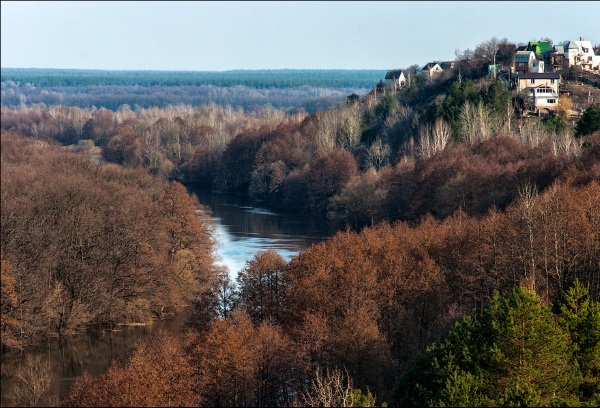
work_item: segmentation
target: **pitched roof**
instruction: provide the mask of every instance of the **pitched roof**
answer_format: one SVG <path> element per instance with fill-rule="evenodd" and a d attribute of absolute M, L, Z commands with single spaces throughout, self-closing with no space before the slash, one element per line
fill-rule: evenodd
<path fill-rule="evenodd" d="M 385 79 L 397 79 L 403 74 L 403 70 L 401 69 L 395 69 L 397 70 L 392 70 L 388 71 L 385 77 Z"/>
<path fill-rule="evenodd" d="M 529 61 L 531 57 L 531 52 L 533 51 L 518 51 L 515 55 L 515 61 L 518 62 L 529 62 Z"/>
<path fill-rule="evenodd" d="M 551 51 L 551 48 L 548 41 L 529 41 L 527 49 L 533 51 L 537 54 L 543 54 Z"/>
<path fill-rule="evenodd" d="M 581 48 L 585 48 L 588 49 L 588 52 L 593 52 L 593 48 L 594 48 L 590 40 L 582 40 L 578 42 Z"/>
<path fill-rule="evenodd" d="M 560 75 L 561 74 L 552 72 L 546 73 L 540 73 L 526 72 L 518 77 L 521 79 L 560 79 Z"/>
<path fill-rule="evenodd" d="M 426 64 L 420 69 L 423 70 L 429 70 L 436 66 L 434 65 L 440 65 L 436 62 L 431 62 Z M 441 69 L 441 66 L 440 67 Z"/>

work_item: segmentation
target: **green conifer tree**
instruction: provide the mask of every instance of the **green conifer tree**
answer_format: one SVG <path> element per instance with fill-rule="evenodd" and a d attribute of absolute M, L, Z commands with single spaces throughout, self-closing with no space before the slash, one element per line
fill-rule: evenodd
<path fill-rule="evenodd" d="M 590 300 L 588 290 L 577 278 L 572 287 L 564 293 L 560 307 L 561 317 L 561 324 L 570 335 L 572 342 L 572 352 L 583 377 L 580 388 L 582 401 L 600 406 L 600 304 Z"/>
<path fill-rule="evenodd" d="M 573 356 L 569 334 L 558 322 L 558 318 L 542 303 L 537 295 L 521 286 L 517 286 L 510 295 L 501 296 L 496 293 L 487 309 L 480 315 L 456 324 L 446 337 L 418 357 L 413 364 L 398 381 L 393 394 L 394 402 L 402 406 L 526 406 L 575 405 L 579 404 L 578 391 L 581 376 Z"/>
<path fill-rule="evenodd" d="M 512 296 L 500 296 L 496 294 L 483 318 L 484 324 L 489 327 L 493 340 L 485 354 L 490 357 L 490 366 L 487 374 L 490 394 L 496 399 L 505 398 L 510 394 L 514 397 L 520 392 L 524 392 L 523 396 L 539 402 L 544 405 L 556 403 L 558 399 L 570 403 L 574 401 L 579 380 L 577 367 L 573 363 L 569 335 L 560 325 L 549 309 L 540 302 L 540 298 L 533 292 L 519 286 L 514 288 Z"/>

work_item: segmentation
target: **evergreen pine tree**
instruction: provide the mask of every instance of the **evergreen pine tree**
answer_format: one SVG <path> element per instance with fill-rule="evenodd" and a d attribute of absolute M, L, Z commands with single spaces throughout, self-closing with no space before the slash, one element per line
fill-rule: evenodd
<path fill-rule="evenodd" d="M 583 377 L 580 388 L 582 401 L 600 405 L 600 304 L 590 300 L 588 291 L 577 278 L 572 287 L 564 293 L 562 302 L 560 306 L 561 318 L 561 325 L 569 332 L 572 342 L 572 352 Z"/>
<path fill-rule="evenodd" d="M 577 405 L 580 374 L 573 356 L 569 334 L 558 322 L 558 318 L 543 304 L 535 293 L 519 285 L 510 295 L 501 296 L 496 293 L 487 309 L 475 318 L 465 318 L 463 322 L 457 323 L 447 336 L 418 357 L 413 364 L 397 382 L 393 397 L 396 403 L 403 406 L 486 406 L 492 405 L 521 406 Z"/>
<path fill-rule="evenodd" d="M 538 295 L 522 286 L 513 288 L 512 296 L 503 296 L 495 295 L 483 318 L 484 325 L 488 325 L 493 336 L 493 341 L 486 353 L 491 357 L 488 375 L 489 392 L 495 399 L 506 398 L 510 394 L 512 399 L 519 393 L 524 393 L 521 397 L 539 401 L 544 405 L 560 400 L 571 403 L 576 399 L 576 391 L 579 380 L 577 367 L 573 363 L 568 333 L 560 327 L 557 320 L 550 310 L 541 303 Z"/>

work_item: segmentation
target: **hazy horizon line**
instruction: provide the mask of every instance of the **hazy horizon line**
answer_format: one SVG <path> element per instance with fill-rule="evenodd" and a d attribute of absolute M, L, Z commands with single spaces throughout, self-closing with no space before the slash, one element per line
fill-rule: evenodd
<path fill-rule="evenodd" d="M 31 70 L 35 69 L 40 70 L 60 70 L 83 71 L 108 71 L 131 72 L 137 71 L 154 72 L 228 72 L 251 71 L 383 71 L 390 70 L 390 68 L 239 68 L 223 70 L 190 70 L 182 69 L 178 70 L 168 69 L 128 69 L 106 68 L 65 68 L 43 67 L 0 67 L 0 69 L 27 69 Z"/>

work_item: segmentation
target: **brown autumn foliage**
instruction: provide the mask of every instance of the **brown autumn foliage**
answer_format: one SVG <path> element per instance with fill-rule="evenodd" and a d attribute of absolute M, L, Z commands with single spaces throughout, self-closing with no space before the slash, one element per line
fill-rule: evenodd
<path fill-rule="evenodd" d="M 308 186 L 309 204 L 312 209 L 318 212 L 325 212 L 329 198 L 340 192 L 341 190 L 352 177 L 358 175 L 358 168 L 355 160 L 351 153 L 343 148 L 330 153 L 323 151 L 318 155 L 315 161 L 311 166 L 308 175 Z"/>
<path fill-rule="evenodd" d="M 187 348 L 200 379 L 198 385 L 199 391 L 208 406 L 235 406 L 250 405 L 254 384 L 254 378 L 257 361 L 251 347 L 251 341 L 253 340 L 254 328 L 246 314 L 233 314 L 232 319 L 224 320 L 217 319 L 211 325 L 210 329 L 201 335 L 192 337 Z"/>
<path fill-rule="evenodd" d="M 107 142 L 102 149 L 102 156 L 108 161 L 121 164 L 125 166 L 134 168 L 142 165 L 142 153 L 143 149 L 142 145 L 142 141 L 140 137 L 130 125 L 126 125 L 117 128 L 111 133 Z"/>
<path fill-rule="evenodd" d="M 356 387 L 372 391 L 380 402 L 389 398 L 395 375 L 409 359 L 443 335 L 455 322 L 475 309 L 483 309 L 494 291 L 506 292 L 519 282 L 538 292 L 544 302 L 552 303 L 577 277 L 597 301 L 600 295 L 600 132 L 589 136 L 578 154 L 553 148 L 552 140 L 537 140 L 535 143 L 507 131 L 471 144 L 450 143 L 427 159 L 407 156 L 395 165 L 358 172 L 359 147 L 347 151 L 336 142 L 343 134 L 333 111 L 280 125 L 282 117 L 253 118 L 211 108 L 186 113 L 185 109 L 114 112 L 112 128 L 105 122 L 103 136 L 89 136 L 108 148 L 111 137 L 128 128 L 134 158 L 148 168 L 223 189 L 250 189 L 255 197 L 328 213 L 357 231 L 342 231 L 285 264 L 274 253 L 259 254 L 240 277 L 240 299 L 235 310 L 217 297 L 232 289 L 210 273 L 209 245 L 205 241 L 205 227 L 192 223 L 194 203 L 178 183 L 159 183 L 141 171 L 99 165 L 57 150 L 41 139 L 65 141 L 77 138 L 79 111 L 2 110 L 3 122 L 39 138 L 26 140 L 2 131 L 2 252 L 17 285 L 3 271 L 3 317 L 14 318 L 15 324 L 3 326 L 3 344 L 16 334 L 30 340 L 48 332 L 71 332 L 91 323 L 116 324 L 175 309 L 192 289 L 217 296 L 184 345 L 197 381 L 190 392 L 208 406 L 291 405 L 319 367 L 345 371 Z M 125 368 L 116 366 L 106 384 L 133 383 Z M 95 134 L 95 123 L 81 129 L 81 136 Z M 24 312 L 25 319 L 16 319 L 15 310 Z M 172 163 L 173 173 L 163 172 Z"/>
<path fill-rule="evenodd" d="M 562 290 L 578 279 L 586 286 L 594 300 L 600 297 L 600 283 L 597 272 L 600 267 L 600 184 L 593 181 L 583 187 L 574 187 L 562 182 L 555 183 L 542 194 L 526 184 L 519 189 L 519 198 L 503 212 L 493 209 L 479 217 L 470 217 L 461 210 L 442 221 L 428 215 L 415 224 L 384 222 L 358 232 L 346 231 L 310 248 L 285 265 L 272 251 L 259 254 L 249 265 L 240 279 L 242 299 L 235 310 L 225 318 L 216 317 L 202 331 L 189 333 L 184 346 L 196 379 L 194 391 L 204 406 L 277 406 L 293 404 L 300 400 L 316 369 L 345 371 L 353 387 L 372 392 L 377 401 L 389 400 L 395 376 L 415 354 L 434 342 L 456 322 L 476 309 L 483 309 L 494 292 L 506 293 L 519 282 L 535 290 L 545 302 L 552 303 L 560 297 Z M 276 284 L 281 278 L 287 292 L 282 300 L 274 299 Z M 280 306 L 277 314 L 272 313 L 274 305 Z"/>
<path fill-rule="evenodd" d="M 3 316 L 12 329 L 5 326 L 7 335 L 2 337 L 3 347 L 15 342 L 9 334 L 19 327 L 19 341 L 28 344 L 45 337 L 78 332 L 91 325 L 112 326 L 122 323 L 145 322 L 167 311 L 175 311 L 182 307 L 193 292 L 202 292 L 212 278 L 212 241 L 207 232 L 208 226 L 196 216 L 197 205 L 191 200 L 182 186 L 175 182 L 169 184 L 152 177 L 142 170 L 128 170 L 120 166 L 95 163 L 86 156 L 67 152 L 46 142 L 2 131 L 2 187 L 1 242 L 3 261 L 3 288 L 12 293 L 3 307 Z"/>
<path fill-rule="evenodd" d="M 283 333 L 280 327 L 267 320 L 254 326 L 247 313 L 237 308 L 227 319 L 216 319 L 204 333 L 192 333 L 188 336 L 186 347 L 199 377 L 198 390 L 206 406 L 282 406 L 290 403 L 303 378 L 302 360 L 292 340 Z"/>
<path fill-rule="evenodd" d="M 131 167 L 142 166 L 151 173 L 222 192 L 233 191 L 247 193 L 253 198 L 275 206 L 305 209 L 327 215 L 337 223 L 358 229 L 381 220 L 416 220 L 429 213 L 440 219 L 446 218 L 460 208 L 470 216 L 485 214 L 492 206 L 503 210 L 518 196 L 516 186 L 532 181 L 542 193 L 556 179 L 570 178 L 577 183 L 600 178 L 596 156 L 588 170 L 585 164 L 597 149 L 598 135 L 590 135 L 591 145 L 583 150 L 570 134 L 556 136 L 533 123 L 516 130 L 513 117 L 503 118 L 504 125 L 488 123 L 489 136 L 473 143 L 450 142 L 429 156 L 419 156 L 418 131 L 421 121 L 411 108 L 401 109 L 381 124 L 362 129 L 360 125 L 361 118 L 387 100 L 371 95 L 360 103 L 310 115 L 285 115 L 280 111 L 268 109 L 252 114 L 212 105 L 195 108 L 186 106 L 112 111 L 62 107 L 11 109 L 2 107 L 2 128 L 21 132 L 26 135 L 67 144 L 92 141 L 101 148 L 105 159 Z M 369 140 L 376 140 L 384 147 L 393 146 L 396 150 L 374 161 L 367 158 L 374 145 Z M 371 174 L 369 163 L 375 165 L 376 177 Z M 362 175 L 354 170 L 356 163 L 360 163 Z M 389 159 L 390 168 L 381 167 Z"/>
<path fill-rule="evenodd" d="M 260 405 L 255 399 L 260 388 L 256 368 L 267 359 L 256 351 L 257 330 L 275 330 L 282 342 L 274 355 L 285 361 L 281 373 L 265 382 L 271 386 L 285 387 L 278 382 L 284 380 L 289 394 L 299 398 L 304 389 L 289 367 L 296 367 L 305 382 L 318 367 L 346 371 L 354 387 L 373 392 L 378 401 L 389 400 L 395 374 L 418 352 L 434 342 L 464 316 L 483 309 L 495 291 L 505 293 L 520 282 L 533 289 L 549 304 L 557 300 L 563 291 L 577 278 L 586 285 L 595 300 L 600 296 L 600 284 L 597 273 L 600 267 L 600 184 L 594 180 L 582 188 L 557 181 L 542 194 L 524 185 L 519 190 L 519 197 L 504 212 L 494 209 L 479 217 L 470 217 L 462 210 L 442 221 L 428 215 L 416 223 L 381 223 L 357 232 L 340 232 L 326 241 L 311 247 L 283 266 L 279 261 L 274 269 L 268 266 L 278 258 L 274 253 L 260 253 L 240 278 L 242 299 L 233 315 L 224 320 L 217 319 L 205 333 L 194 335 L 193 353 L 206 381 L 203 387 L 209 405 Z M 264 318 L 263 311 L 271 310 L 274 291 L 271 279 L 281 279 L 287 287 L 280 312 L 275 321 Z"/>
<path fill-rule="evenodd" d="M 540 149 L 531 148 L 509 137 L 495 137 L 477 143 L 471 147 L 464 143 L 454 145 L 434 156 L 416 161 L 413 169 L 392 180 L 389 198 L 392 207 L 398 201 L 406 204 L 398 209 L 391 217 L 409 220 L 417 219 L 428 212 L 440 219 L 447 217 L 460 208 L 470 215 L 481 215 L 492 207 L 503 209 L 518 196 L 516 186 L 528 181 L 537 184 L 541 190 L 547 188 L 563 169 L 566 162 Z M 399 187 L 414 184 L 420 187 L 409 190 Z"/>
<path fill-rule="evenodd" d="M 8 348 L 18 348 L 20 345 L 19 341 L 20 331 L 20 325 L 14 313 L 19 302 L 17 294 L 15 274 L 11 265 L 7 260 L 1 259 L 1 264 L 0 285 L 1 289 L 0 306 L 1 331 L 2 345 Z"/>
<path fill-rule="evenodd" d="M 597 272 L 600 268 L 599 247 L 600 185 L 594 181 L 585 187 L 577 188 L 559 183 L 553 185 L 545 193 L 521 197 L 503 213 L 493 209 L 481 217 L 473 218 L 460 211 L 442 222 L 428 215 L 413 226 L 403 223 L 383 223 L 358 232 L 341 232 L 323 243 L 315 245 L 292 260 L 285 271 L 290 282 L 289 297 L 289 317 L 283 327 L 308 346 L 308 354 L 318 361 L 345 367 L 360 388 L 368 387 L 381 397 L 387 388 L 385 373 L 394 372 L 394 359 L 401 364 L 427 345 L 432 343 L 456 321 L 473 310 L 483 308 L 495 289 L 504 293 L 519 282 L 535 289 L 546 302 L 551 303 L 558 299 L 562 290 L 578 278 L 588 286 L 595 299 L 600 295 L 600 289 Z"/>
<path fill-rule="evenodd" d="M 283 270 L 286 265 L 285 261 L 275 250 L 271 249 L 264 252 L 259 252 L 247 265 L 238 275 L 237 280 L 239 288 L 239 303 L 255 324 L 268 320 L 279 323 L 283 322 L 286 316 L 286 300 L 288 292 L 288 287 Z"/>
<path fill-rule="evenodd" d="M 112 407 L 122 407 L 129 406 L 133 407 L 184 406 L 197 406 L 201 400 L 196 391 L 196 373 L 189 357 L 184 354 L 180 343 L 166 332 L 159 332 L 145 343 L 140 345 L 124 365 L 114 361 L 103 374 L 95 378 L 86 373 L 79 377 L 72 386 L 68 395 L 62 401 L 62 406 L 83 407 L 103 406 Z"/>

